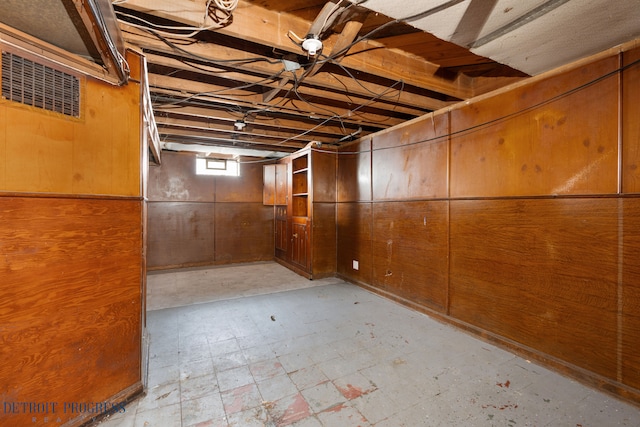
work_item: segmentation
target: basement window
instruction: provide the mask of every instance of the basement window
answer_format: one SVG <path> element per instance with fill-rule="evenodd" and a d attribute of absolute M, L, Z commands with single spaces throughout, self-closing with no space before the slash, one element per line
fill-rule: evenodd
<path fill-rule="evenodd" d="M 239 163 L 237 160 L 229 159 L 200 158 L 196 158 L 196 174 L 199 175 L 228 176 L 240 176 Z"/>

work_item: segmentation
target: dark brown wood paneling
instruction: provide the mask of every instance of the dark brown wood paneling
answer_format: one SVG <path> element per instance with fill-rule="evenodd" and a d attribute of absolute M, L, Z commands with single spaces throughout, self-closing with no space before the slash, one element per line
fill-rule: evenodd
<path fill-rule="evenodd" d="M 263 205 L 263 165 L 259 163 L 241 164 L 241 177 L 196 176 L 195 171 L 195 155 L 191 153 L 177 153 L 165 152 L 161 166 L 151 168 L 149 191 L 151 201 L 149 205 L 148 268 L 154 269 L 200 265 L 271 260 L 274 254 L 274 209 Z"/>
<path fill-rule="evenodd" d="M 338 170 L 337 201 L 342 202 L 371 201 L 371 140 L 367 138 L 360 142 L 352 144 L 340 149 L 338 157 Z"/>
<path fill-rule="evenodd" d="M 630 66 L 623 72 L 622 95 L 622 104 L 623 124 L 622 128 L 623 136 L 623 146 L 622 181 L 624 193 L 640 193 L 640 75 L 640 64 L 630 65 L 633 63 L 640 60 L 640 47 L 623 53 L 623 65 Z"/>
<path fill-rule="evenodd" d="M 443 198 L 448 196 L 448 150 L 449 142 L 446 136 L 448 132 L 448 122 L 446 113 L 433 116 L 428 116 L 420 121 L 397 127 L 372 138 L 373 144 L 373 158 L 372 162 L 373 176 L 373 200 L 401 200 Z"/>
<path fill-rule="evenodd" d="M 276 165 L 275 176 L 275 204 L 280 205 L 287 205 L 288 189 L 287 185 L 288 181 L 288 164 L 284 163 L 280 163 Z"/>
<path fill-rule="evenodd" d="M 312 169 L 311 169 L 313 188 L 313 202 L 323 202 L 332 203 L 336 201 L 336 186 L 337 154 L 333 153 L 319 152 L 312 149 Z"/>
<path fill-rule="evenodd" d="M 62 424 L 82 414 L 62 412 L 64 402 L 111 402 L 113 397 L 132 387 L 141 391 L 142 247 L 141 208 L 140 200 L 0 197 L 0 244 L 2 255 L 0 262 L 0 374 L 0 393 L 4 402 L 56 402 Z M 0 411 L 0 425 L 33 425 L 32 413 L 13 414 Z M 41 425 L 43 420 L 40 416 L 37 421 Z"/>
<path fill-rule="evenodd" d="M 263 175 L 262 163 L 242 163 L 240 166 L 240 177 L 219 176 L 215 177 L 215 202 L 233 202 L 262 203 Z"/>
<path fill-rule="evenodd" d="M 195 174 L 196 166 L 196 156 L 191 153 L 177 153 L 164 151 L 162 154 L 162 162 L 161 166 L 151 166 L 149 169 L 149 177 L 148 196 L 150 201 L 180 201 L 203 202 L 215 202 L 215 176 L 199 176 Z"/>
<path fill-rule="evenodd" d="M 149 268 L 187 266 L 192 265 L 215 264 L 215 203 L 163 202 L 149 202 L 148 207 L 148 253 L 147 264 Z"/>
<path fill-rule="evenodd" d="M 450 313 L 455 318 L 611 379 L 616 379 L 618 244 L 618 209 L 616 199 L 585 199 L 535 200 L 487 200 L 451 201 L 450 280 Z"/>
<path fill-rule="evenodd" d="M 314 277 L 326 275 L 334 275 L 336 271 L 336 259 L 337 255 L 336 248 L 336 203 L 315 203 L 314 201 L 313 206 L 314 216 L 312 222 L 312 265 Z"/>
<path fill-rule="evenodd" d="M 439 202 L 401 202 L 377 203 L 373 205 L 373 285 L 401 297 L 442 312 L 446 310 L 448 287 L 448 201 Z"/>
<path fill-rule="evenodd" d="M 215 210 L 215 222 L 216 226 L 215 239 L 215 255 L 216 263 L 235 263 L 272 260 L 274 249 L 273 209 L 267 206 L 263 206 L 261 202 L 255 203 L 217 203 Z"/>
<path fill-rule="evenodd" d="M 616 56 L 496 96 L 471 103 L 452 110 L 451 119 L 453 135 L 451 141 L 451 197 L 490 197 L 577 194 L 616 194 L 618 178 L 618 80 L 615 73 L 583 90 L 568 92 L 616 70 L 618 65 Z M 530 108 L 540 103 L 545 103 L 537 108 Z M 550 103 L 546 101 L 559 97 Z"/>
<path fill-rule="evenodd" d="M 292 218 L 291 223 L 291 245 L 290 243 L 291 252 L 290 261 L 307 272 L 311 265 L 309 253 L 310 246 L 309 243 L 309 231 L 307 218 Z"/>
<path fill-rule="evenodd" d="M 338 232 L 337 267 L 338 273 L 351 280 L 368 284 L 372 283 L 372 203 L 338 203 L 337 208 L 337 228 Z M 359 262 L 359 269 L 355 270 L 352 265 L 354 260 Z"/>
<path fill-rule="evenodd" d="M 622 241 L 623 252 L 622 285 L 620 290 L 622 294 L 621 333 L 622 337 L 621 350 L 621 382 L 636 389 L 640 389 L 640 348 L 640 209 L 640 199 L 635 198 L 631 199 L 623 199 L 623 207 L 624 219 L 622 227 L 623 237 Z"/>
<path fill-rule="evenodd" d="M 263 205 L 274 205 L 276 197 L 276 167 L 275 163 L 270 165 L 263 165 Z"/>

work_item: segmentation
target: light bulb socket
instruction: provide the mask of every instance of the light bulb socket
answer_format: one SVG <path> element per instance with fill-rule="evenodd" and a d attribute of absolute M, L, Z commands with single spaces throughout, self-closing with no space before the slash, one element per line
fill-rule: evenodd
<path fill-rule="evenodd" d="M 317 52 L 321 50 L 323 46 L 322 42 L 317 36 L 309 35 L 302 43 L 302 48 L 307 51 L 310 56 L 316 56 Z"/>
<path fill-rule="evenodd" d="M 234 124 L 234 128 L 238 131 L 242 131 L 246 126 L 246 124 L 244 120 L 237 120 Z"/>

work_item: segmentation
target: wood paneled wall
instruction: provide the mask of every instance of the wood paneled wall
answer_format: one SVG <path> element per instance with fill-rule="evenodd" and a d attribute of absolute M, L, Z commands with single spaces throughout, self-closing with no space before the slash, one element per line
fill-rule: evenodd
<path fill-rule="evenodd" d="M 0 425 L 80 425 L 110 409 L 126 410 L 126 400 L 142 391 L 142 338 L 144 319 L 144 211 L 142 163 L 146 149 L 141 146 L 140 80 L 141 56 L 129 51 L 127 58 L 133 80 L 120 88 L 81 75 L 81 117 L 72 118 L 0 99 L 0 300 L 0 398 L 4 407 L 0 411 Z"/>
<path fill-rule="evenodd" d="M 193 154 L 164 152 L 162 166 L 155 166 L 150 168 L 149 207 L 148 268 L 156 269 L 272 260 L 274 256 L 273 207 L 263 206 L 263 165 L 259 163 L 249 163 L 241 164 L 241 177 L 207 176 L 195 175 L 195 162 L 197 157 Z"/>
<path fill-rule="evenodd" d="M 640 358 L 635 349 L 640 348 L 640 209 L 640 121 L 636 120 L 640 112 L 640 48 L 630 45 L 625 52 L 606 52 L 575 67 L 569 67 L 382 132 L 340 149 L 338 176 L 338 275 L 469 330 L 596 386 L 640 402 Z"/>
<path fill-rule="evenodd" d="M 2 248 L 0 295 L 0 356 L 1 400 L 6 403 L 22 402 L 57 403 L 57 412 L 47 414 L 21 407 L 0 413 L 0 425 L 43 425 L 46 415 L 52 424 L 60 418 L 60 424 L 71 420 L 91 418 L 104 411 L 96 412 L 65 410 L 64 403 L 93 403 L 108 402 L 112 405 L 141 390 L 141 270 L 142 248 L 140 227 L 141 215 L 141 201 L 51 197 L 0 197 L 0 240 Z"/>

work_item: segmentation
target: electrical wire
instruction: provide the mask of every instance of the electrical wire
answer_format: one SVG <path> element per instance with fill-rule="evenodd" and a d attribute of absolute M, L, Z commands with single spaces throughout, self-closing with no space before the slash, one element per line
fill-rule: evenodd
<path fill-rule="evenodd" d="M 632 67 L 640 65 L 640 58 L 624 66 L 620 67 L 592 80 L 532 105 L 490 120 L 462 129 L 437 136 L 395 146 L 390 146 L 358 151 L 353 151 L 349 152 L 343 151 L 336 154 L 352 155 L 407 147 L 427 143 L 468 133 L 503 121 L 519 115 L 536 109 L 583 90 L 611 77 L 617 76 L 619 74 Z M 455 107 L 448 107 L 448 112 Z M 325 151 L 331 153 L 337 153 L 333 151 Z"/>
<path fill-rule="evenodd" d="M 147 29 L 152 26 L 158 32 L 168 36 L 182 38 L 190 38 L 204 31 L 222 28 L 230 23 L 232 18 L 232 12 L 238 7 L 238 0 L 207 0 L 203 21 L 203 25 L 198 27 L 188 26 L 173 26 L 156 24 L 138 16 L 115 10 L 116 15 L 129 18 L 145 24 L 148 27 L 135 23 L 125 22 L 136 28 Z M 111 3 L 115 5 L 126 3 L 129 0 L 117 0 Z M 214 23 L 205 27 L 204 24 L 209 16 Z M 191 31 L 187 34 L 176 33 L 172 31 Z M 222 12 L 223 16 L 218 16 L 217 11 Z"/>

